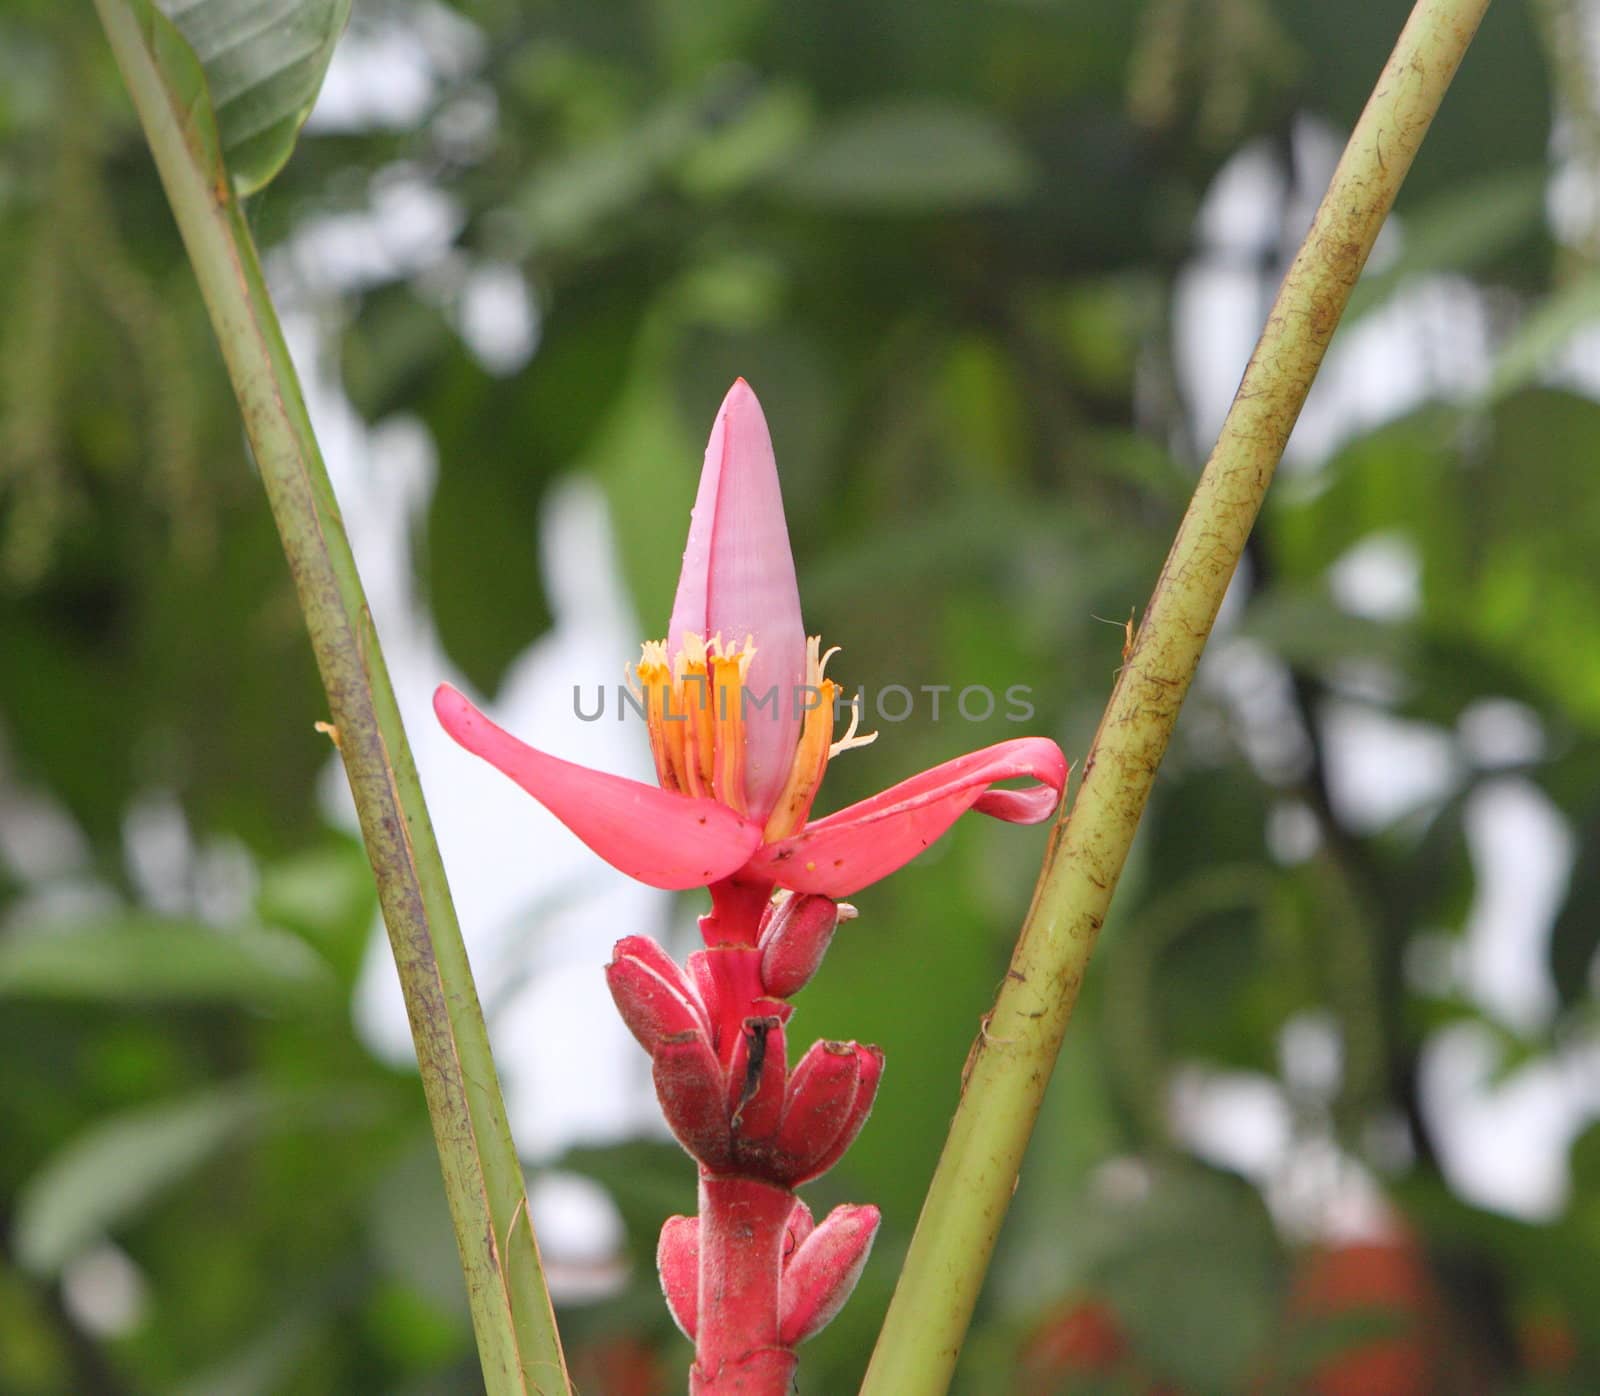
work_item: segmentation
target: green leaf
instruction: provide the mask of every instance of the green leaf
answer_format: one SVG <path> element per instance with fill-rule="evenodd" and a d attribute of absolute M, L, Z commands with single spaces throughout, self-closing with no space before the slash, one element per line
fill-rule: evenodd
<path fill-rule="evenodd" d="M 1530 312 L 1502 348 L 1495 362 L 1487 392 L 1488 401 L 1494 402 L 1534 382 L 1540 373 L 1579 330 L 1591 325 L 1600 311 L 1600 273 L 1592 273 L 1555 292 Z"/>
<path fill-rule="evenodd" d="M 220 134 L 223 154 L 238 193 L 245 196 L 266 186 L 288 160 L 300 130 L 315 103 L 336 42 L 349 18 L 350 0 L 157 0 L 158 7 L 179 31 L 199 61 Z"/>
<path fill-rule="evenodd" d="M 0 997 L 127 1003 L 227 1001 L 276 1006 L 326 1005 L 334 982 L 325 964 L 300 939 L 283 932 L 259 928 L 224 930 L 200 923 L 132 916 L 91 926 L 40 928 L 17 931 L 0 940 Z"/>
<path fill-rule="evenodd" d="M 27 1270 L 50 1277 L 100 1236 L 137 1216 L 146 1206 L 228 1145 L 246 1127 L 287 1102 L 278 1094 L 236 1087 L 205 1092 L 116 1114 L 93 1125 L 48 1160 L 23 1187 L 18 1200 L 14 1237 L 18 1259 Z"/>
<path fill-rule="evenodd" d="M 1247 1186 L 1223 1175 L 1187 1168 L 1154 1174 L 1148 1194 L 1135 1202 L 1105 1204 L 1081 1222 L 1080 1242 L 1096 1257 L 1089 1266 L 1090 1285 L 1107 1297 L 1131 1336 L 1134 1348 L 1187 1390 L 1243 1391 L 1278 1310 L 1282 1265 L 1272 1226 L 1259 1197 Z"/>
<path fill-rule="evenodd" d="M 883 213 L 924 213 L 978 205 L 1015 202 L 1029 191 L 1034 175 L 1030 160 L 1005 127 L 982 111 L 936 100 L 902 100 L 871 106 L 837 122 L 794 162 L 779 186 L 794 199 L 831 208 Z"/>

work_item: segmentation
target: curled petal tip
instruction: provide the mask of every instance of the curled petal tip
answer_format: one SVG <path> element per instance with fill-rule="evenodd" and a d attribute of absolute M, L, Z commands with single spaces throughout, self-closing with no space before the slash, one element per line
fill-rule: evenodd
<path fill-rule="evenodd" d="M 1058 804 L 1070 768 L 1058 745 L 1046 738 L 1026 737 L 1002 742 L 933 767 L 873 797 L 811 823 L 795 836 L 762 846 L 750 866 L 786 888 L 838 898 L 846 896 L 900 868 L 942 836 L 962 813 L 972 809 L 1012 822 L 1033 823 L 1048 818 Z M 991 789 L 998 781 L 1028 778 L 1036 783 L 1021 789 Z"/>

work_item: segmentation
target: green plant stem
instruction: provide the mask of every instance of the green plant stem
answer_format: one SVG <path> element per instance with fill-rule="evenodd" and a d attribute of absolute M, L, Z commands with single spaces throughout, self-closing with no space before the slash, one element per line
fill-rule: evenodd
<path fill-rule="evenodd" d="M 1287 439 L 1367 256 L 1434 115 L 1487 7 L 1488 0 L 1419 0 L 1356 126 L 1312 225 L 1286 276 L 1159 579 L 1087 757 L 1077 798 L 1056 828 L 1007 976 L 973 1049 L 959 1104 L 862 1389 L 863 1396 L 933 1396 L 946 1390 L 1019 1172 L 1024 1152 L 1090 957 L 1184 696 Z"/>
<path fill-rule="evenodd" d="M 524 1177 L 512 1142 L 479 1002 L 417 774 L 346 535 L 247 224 L 222 166 L 202 76 L 180 36 L 146 0 L 96 0 L 97 9 L 137 111 L 213 323 L 295 583 L 328 699 L 334 732 L 348 775 L 403 987 L 467 1287 L 489 1396 L 568 1392 L 570 1387 L 527 1208 Z"/>

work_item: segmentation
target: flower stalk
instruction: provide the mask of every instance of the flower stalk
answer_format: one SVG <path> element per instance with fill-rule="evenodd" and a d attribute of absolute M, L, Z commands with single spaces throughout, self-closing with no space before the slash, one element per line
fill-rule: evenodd
<path fill-rule="evenodd" d="M 1356 281 L 1414 157 L 1487 7 L 1487 0 L 1419 0 L 1358 121 L 1301 248 L 1291 264 L 1180 528 L 1093 741 L 1075 801 L 1059 820 L 1008 973 L 969 1058 L 961 1098 L 861 1392 L 863 1396 L 936 1396 L 947 1389 L 1088 962 L 1189 684 L 1279 459 Z"/>
<path fill-rule="evenodd" d="M 969 809 L 1014 823 L 1038 823 L 1052 814 L 1067 776 L 1066 760 L 1052 741 L 1023 737 L 954 759 L 835 814 L 810 817 L 830 760 L 873 739 L 856 733 L 855 713 L 836 739 L 840 689 L 824 672 L 832 653 L 804 631 L 771 439 L 752 390 L 740 379 L 728 393 L 711 433 L 667 637 L 644 644 L 634 680 L 660 783 L 652 786 L 572 765 L 520 742 L 446 686 L 434 700 L 440 721 L 463 747 L 495 765 L 558 816 L 599 855 L 633 877 L 664 889 L 707 888 L 712 908 L 699 922 L 705 946 L 681 968 L 648 938 L 619 940 L 606 974 L 619 1013 L 648 1055 L 663 1117 L 700 1172 L 699 1215 L 666 1221 L 657 1260 L 668 1309 L 696 1347 L 690 1396 L 784 1396 L 792 1387 L 797 1347 L 838 1313 L 866 1262 L 880 1219 L 872 1205 L 843 1205 L 817 1225 L 794 1191 L 837 1163 L 867 1121 L 884 1068 L 882 1051 L 853 1042 L 815 1042 L 790 1071 L 786 1044 L 792 996 L 810 980 L 850 907 L 839 900 L 908 863 Z M 994 787 L 1016 777 L 1031 782 L 1022 788 Z"/>

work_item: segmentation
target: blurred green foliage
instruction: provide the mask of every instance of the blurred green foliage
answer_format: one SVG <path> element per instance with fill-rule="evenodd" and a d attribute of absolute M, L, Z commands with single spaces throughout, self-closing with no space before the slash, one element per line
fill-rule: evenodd
<path fill-rule="evenodd" d="M 1081 757 L 1120 658 L 1121 622 L 1147 595 L 1204 449 L 1173 347 L 1202 199 L 1227 161 L 1252 146 L 1285 183 L 1305 178 L 1305 123 L 1349 124 L 1407 7 L 1250 0 L 622 4 L 362 1 L 346 40 L 381 98 L 416 54 L 427 95 L 404 120 L 312 129 L 251 216 L 266 251 L 418 186 L 447 199 L 448 245 L 327 290 L 304 250 L 273 265 L 334 338 L 344 390 L 366 421 L 420 420 L 442 461 L 420 544 L 423 585 L 450 659 L 489 692 L 551 620 L 532 543 L 551 483 L 582 469 L 604 483 L 636 605 L 652 631 L 664 620 L 705 430 L 729 380 L 750 378 L 774 426 L 809 623 L 841 646 L 846 683 L 1029 685 L 1041 730 Z M 1505 1075 L 1592 1044 L 1600 867 L 1600 406 L 1547 371 L 1595 316 L 1594 228 L 1557 242 L 1546 222 L 1554 111 L 1581 137 L 1600 117 L 1566 60 L 1562 0 L 1493 7 L 1400 202 L 1402 236 L 1359 293 L 1364 318 L 1436 272 L 1488 323 L 1482 389 L 1437 391 L 1293 470 L 1272 497 L 1213 665 L 1257 678 L 1203 683 L 1190 703 L 1069 1038 L 957 1386 L 963 1392 L 1332 1390 L 1550 1393 L 1600 1390 L 1600 1156 L 1592 1128 L 1574 1147 L 1565 1210 L 1532 1222 L 1474 1207 L 1447 1171 L 1420 1080 L 1425 1045 L 1450 1024 L 1489 1034 Z M 445 1393 L 478 1388 L 417 1082 L 378 1064 L 351 1031 L 349 1002 L 374 910 L 362 853 L 318 814 L 322 703 L 287 577 L 182 251 L 89 7 L 14 0 L 0 14 L 0 741 L 0 1392 Z M 878 1202 L 885 1230 L 854 1302 L 804 1353 L 803 1390 L 849 1391 L 862 1368 L 1038 860 L 1042 838 L 973 821 L 914 870 L 870 891 L 800 1008 L 800 1031 L 880 1042 L 890 1067 L 863 1140 L 810 1200 Z M 1363 1162 L 1403 1221 L 1424 1280 L 1329 1289 L 1263 1188 L 1198 1155 L 1168 1109 L 1173 1079 L 1199 1066 L 1281 1085 L 1294 1140 Z M 1481 871 L 1468 851 L 1474 797 L 1512 782 L 1537 790 L 1574 833 L 1577 862 L 1547 938 L 1552 1013 L 1514 1027 L 1423 962 L 1459 954 Z M 562 1313 L 584 1391 L 675 1390 L 688 1353 L 661 1308 L 651 1267 L 658 1220 L 690 1205 L 690 1166 L 674 1148 L 638 1141 L 576 1150 L 564 1163 L 610 1188 L 626 1224 L 631 1277 L 621 1295 Z M 1411 809 L 1358 819 L 1329 771 L 1332 715 L 1351 711 L 1424 725 L 1450 753 L 1446 786 Z M 251 870 L 231 896 L 158 896 L 128 859 L 129 814 L 155 799 L 178 809 L 195 843 Z M 835 805 L 1014 728 L 908 722 L 829 773 Z M 471 278 L 514 269 L 534 306 L 532 357 L 496 360 L 462 333 Z M 1341 603 L 1329 569 L 1375 535 L 1412 550 L 1418 604 L 1375 616 Z M 1341 1067 L 1320 1090 L 1290 1078 L 1283 1030 L 1310 1020 L 1333 1032 Z M 1473 724 L 1509 701 L 1540 739 L 1503 759 L 1484 755 Z M 1410 1361 L 1356 1387 L 1309 1384 L 1384 1342 Z M 1232 267 L 1270 290 L 1279 244 Z"/>

